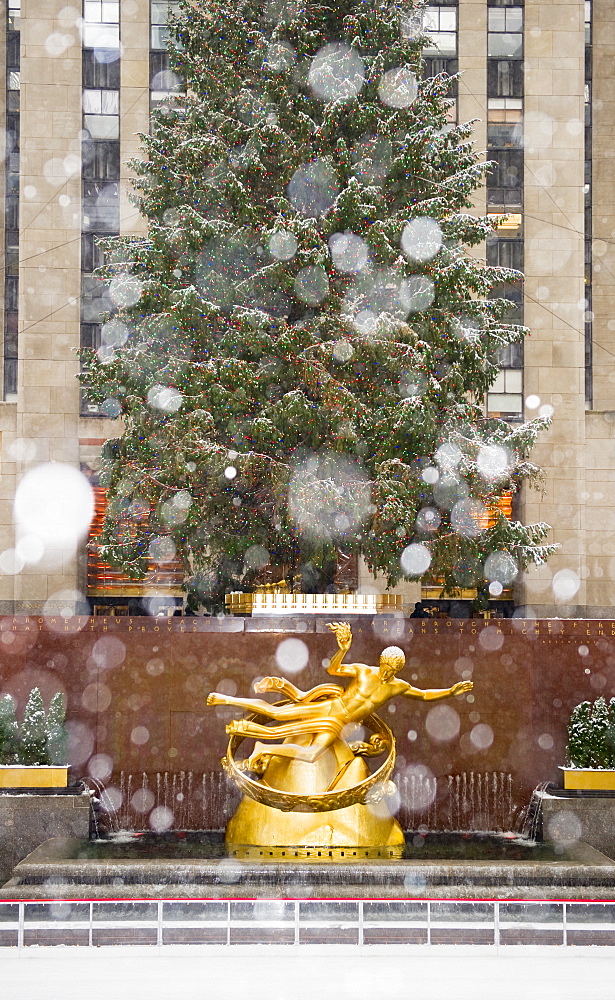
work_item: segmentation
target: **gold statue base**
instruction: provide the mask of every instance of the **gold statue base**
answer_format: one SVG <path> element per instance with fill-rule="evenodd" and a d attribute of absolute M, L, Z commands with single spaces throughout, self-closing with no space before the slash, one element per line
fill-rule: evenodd
<path fill-rule="evenodd" d="M 245 795 L 226 829 L 226 842 L 229 853 L 236 857 L 278 860 L 361 860 L 368 857 L 381 858 L 400 857 L 405 842 L 403 831 L 388 809 L 385 798 L 364 804 L 358 803 L 342 808 L 315 812 L 281 811 Z M 304 796 L 331 792 L 332 804 L 343 789 L 350 789 L 370 775 L 365 761 L 352 755 L 345 740 L 339 739 L 313 763 L 272 756 L 261 781 L 266 786 Z"/>
<path fill-rule="evenodd" d="M 227 847 L 227 856 L 244 861 L 273 862 L 296 862 L 342 864 L 362 862 L 370 860 L 402 860 L 404 851 L 404 844 L 387 847 L 291 847 L 272 847 L 248 845 L 231 845 Z"/>

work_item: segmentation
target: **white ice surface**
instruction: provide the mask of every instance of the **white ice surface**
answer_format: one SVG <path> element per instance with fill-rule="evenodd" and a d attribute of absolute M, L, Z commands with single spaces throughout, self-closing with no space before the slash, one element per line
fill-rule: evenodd
<path fill-rule="evenodd" d="M 198 947 L 188 949 L 169 946 L 162 950 L 135 947 L 88 949 L 56 948 L 0 949 L 0 997 L 4 1000 L 79 1000 L 96 995 L 121 1000 L 230 1000 L 402 1000 L 560 1000 L 615 1000 L 615 948 L 514 948 L 490 952 L 474 947 L 445 947 L 395 949 L 394 954 L 346 949 L 271 950 L 239 947 L 224 952 Z"/>

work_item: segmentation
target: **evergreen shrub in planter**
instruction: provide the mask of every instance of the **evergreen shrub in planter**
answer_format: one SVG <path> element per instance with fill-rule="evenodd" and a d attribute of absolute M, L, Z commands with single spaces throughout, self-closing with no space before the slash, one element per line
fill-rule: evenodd
<path fill-rule="evenodd" d="M 615 790 L 615 698 L 608 702 L 601 696 L 593 702 L 585 701 L 576 706 L 571 714 L 568 730 L 568 741 L 566 751 L 567 763 L 564 769 L 564 787 L 568 789 L 595 790 Z"/>
<path fill-rule="evenodd" d="M 66 707 L 64 695 L 60 692 L 55 694 L 46 713 L 40 690 L 36 687 L 30 693 L 25 709 L 21 725 L 17 722 L 14 699 L 8 694 L 0 698 L 0 788 L 66 787 L 68 771 L 67 758 L 67 735 L 64 723 Z"/>

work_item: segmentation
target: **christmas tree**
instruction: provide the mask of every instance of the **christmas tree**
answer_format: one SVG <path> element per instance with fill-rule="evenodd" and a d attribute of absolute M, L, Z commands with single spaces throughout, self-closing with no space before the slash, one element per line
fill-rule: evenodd
<path fill-rule="evenodd" d="M 493 230 L 494 221 L 469 215 L 470 199 L 488 169 L 472 146 L 472 126 L 450 123 L 450 77 L 423 79 L 421 9 L 410 2 L 257 0 L 212 0 L 204 5 L 182 2 L 172 25 L 171 66 L 188 92 L 154 114 L 150 135 L 143 137 L 145 158 L 135 163 L 139 206 L 148 223 L 148 236 L 106 241 L 108 296 L 113 307 L 99 352 L 82 351 L 82 383 L 88 397 L 111 416 L 123 416 L 123 433 L 104 447 L 102 477 L 110 492 L 101 555 L 138 578 L 149 562 L 182 558 L 188 589 L 200 600 L 213 601 L 228 589 L 248 589 L 266 564 L 281 566 L 306 589 L 326 590 L 338 550 L 363 554 L 371 571 L 383 571 L 389 584 L 430 573 L 444 579 L 447 589 L 474 585 L 497 594 L 527 565 L 547 559 L 546 524 L 526 526 L 494 513 L 501 495 L 540 475 L 527 458 L 544 419 L 517 426 L 484 417 L 484 394 L 496 376 L 497 350 L 523 338 L 525 329 L 506 323 L 507 301 L 489 297 L 494 286 L 520 278 L 518 273 L 488 266 L 468 253 Z"/>

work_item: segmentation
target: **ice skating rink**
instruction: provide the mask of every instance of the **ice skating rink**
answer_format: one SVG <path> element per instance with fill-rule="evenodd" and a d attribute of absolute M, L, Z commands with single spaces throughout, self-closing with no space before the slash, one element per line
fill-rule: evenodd
<path fill-rule="evenodd" d="M 0 949 L 0 997 L 4 1000 L 79 1000 L 92 995 L 124 1000 L 226 1000 L 237 997 L 254 1000 L 411 1000 L 615 1000 L 615 948 L 592 948 L 518 947 L 488 951 L 475 947 L 408 948 L 385 954 L 382 949 L 365 951 L 338 948 L 286 950 L 240 947 L 220 954 L 197 946 L 193 948 L 104 948 L 96 949 L 56 948 Z"/>

